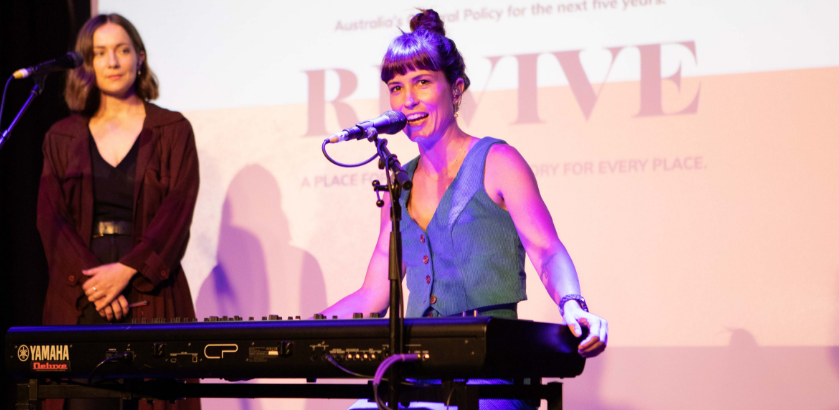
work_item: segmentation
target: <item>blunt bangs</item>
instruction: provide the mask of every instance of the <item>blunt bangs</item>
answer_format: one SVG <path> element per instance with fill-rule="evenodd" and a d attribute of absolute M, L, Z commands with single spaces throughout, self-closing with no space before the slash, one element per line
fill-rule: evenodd
<path fill-rule="evenodd" d="M 397 75 L 403 75 L 411 71 L 420 70 L 441 71 L 443 66 L 439 56 L 431 42 L 424 36 L 417 36 L 416 33 L 405 33 L 393 40 L 383 60 L 381 74 L 381 80 L 386 83 L 392 79 Z"/>

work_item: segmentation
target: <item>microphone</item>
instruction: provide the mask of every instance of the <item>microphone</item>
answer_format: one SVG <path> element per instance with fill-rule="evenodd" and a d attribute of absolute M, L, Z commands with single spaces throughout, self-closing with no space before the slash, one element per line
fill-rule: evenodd
<path fill-rule="evenodd" d="M 34 74 L 45 75 L 53 72 L 76 68 L 82 65 L 84 60 L 81 54 L 72 50 L 65 55 L 49 61 L 38 64 L 34 66 L 17 70 L 13 75 L 15 79 L 21 79 L 29 77 Z"/>
<path fill-rule="evenodd" d="M 395 134 L 402 130 L 407 124 L 407 118 L 403 113 L 396 111 L 387 111 L 380 116 L 371 120 L 361 122 L 353 126 L 334 134 L 327 139 L 328 143 L 333 143 L 345 141 L 353 139 L 362 139 L 367 137 L 366 130 L 372 127 L 376 129 L 379 134 Z"/>

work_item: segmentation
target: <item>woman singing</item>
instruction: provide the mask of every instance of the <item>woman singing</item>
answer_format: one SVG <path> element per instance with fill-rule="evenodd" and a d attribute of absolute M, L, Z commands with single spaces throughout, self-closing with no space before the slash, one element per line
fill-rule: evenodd
<path fill-rule="evenodd" d="M 191 317 L 195 315 L 188 283 L 179 263 L 186 249 L 199 183 L 198 159 L 191 125 L 181 114 L 163 109 L 148 102 L 158 96 L 157 82 L 149 67 L 143 42 L 132 24 L 118 14 L 94 16 L 83 26 L 77 38 L 76 50 L 84 56 L 84 65 L 69 73 L 65 95 L 68 105 L 75 114 L 55 124 L 46 135 L 43 147 L 44 163 L 39 192 L 38 225 L 48 262 L 50 278 L 44 311 L 44 325 L 96 324 L 134 319 L 151 321 L 155 318 Z M 155 407 L 199 408 L 198 400 L 185 400 L 173 405 L 155 401 Z M 93 404 L 68 399 L 67 408 L 81 408 Z M 48 407 L 60 409 L 60 403 L 52 402 Z"/>
<path fill-rule="evenodd" d="M 453 41 L 445 37 L 443 23 L 434 10 L 426 10 L 411 18 L 411 33 L 404 33 L 391 43 L 383 59 L 381 78 L 389 87 L 391 108 L 406 115 L 408 123 L 404 131 L 418 146 L 421 155 L 404 166 L 413 181 L 413 189 L 403 192 L 399 201 L 410 217 L 401 220 L 404 270 L 410 292 L 406 317 L 461 316 L 462 312 L 474 312 L 482 316 L 517 318 L 517 303 L 526 299 L 524 264 L 526 251 L 553 300 L 558 304 L 564 320 L 575 335 L 582 335 L 582 327 L 589 328 L 589 335 L 579 345 L 578 352 L 585 357 L 597 356 L 606 348 L 608 333 L 606 320 L 588 312 L 582 297 L 574 264 L 560 241 L 531 169 L 516 149 L 497 139 L 472 137 L 461 130 L 456 119 L 463 94 L 470 85 L 463 60 Z M 388 204 L 382 209 L 380 235 L 361 288 L 325 310 L 323 314 L 350 317 L 353 312 L 385 312 L 389 299 L 388 260 L 390 225 Z M 519 408 L 525 405 L 517 401 L 489 404 L 482 401 L 481 406 Z"/>

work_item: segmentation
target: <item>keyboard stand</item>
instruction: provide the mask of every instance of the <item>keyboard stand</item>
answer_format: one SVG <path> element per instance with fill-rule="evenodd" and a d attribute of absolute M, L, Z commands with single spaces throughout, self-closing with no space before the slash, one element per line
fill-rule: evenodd
<path fill-rule="evenodd" d="M 91 398 L 120 398 L 121 410 L 137 410 L 139 400 L 163 400 L 172 401 L 188 398 L 308 398 L 331 399 L 373 399 L 371 384 L 321 384 L 313 383 L 299 384 L 225 383 L 189 384 L 169 379 L 144 380 L 140 379 L 114 379 L 94 385 L 72 384 L 62 384 L 31 379 L 26 383 L 17 384 L 16 410 L 39 410 L 42 399 Z M 547 399 L 548 410 L 562 410 L 562 383 L 556 382 L 542 384 L 540 379 L 533 379 L 533 384 L 518 383 L 510 385 L 467 385 L 463 382 L 445 380 L 441 385 L 421 386 L 402 385 L 398 391 L 401 403 L 416 401 L 448 403 L 462 410 L 478 410 L 478 399 L 512 399 L 529 400 L 537 408 L 541 399 Z M 385 398 L 389 387 L 384 382 L 380 387 L 380 398 Z"/>

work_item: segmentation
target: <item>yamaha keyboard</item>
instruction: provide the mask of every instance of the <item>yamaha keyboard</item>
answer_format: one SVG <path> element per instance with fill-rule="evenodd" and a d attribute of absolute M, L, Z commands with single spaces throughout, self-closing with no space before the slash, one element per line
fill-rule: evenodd
<path fill-rule="evenodd" d="M 247 321 L 235 320 L 204 322 L 59 326 L 10 328 L 5 337 L 6 368 L 14 377 L 31 378 L 219 378 L 231 380 L 258 378 L 349 378 L 351 372 L 362 375 L 373 375 L 377 367 L 389 353 L 389 328 L 387 319 L 317 320 L 280 320 Z M 419 355 L 420 360 L 401 365 L 403 377 L 446 379 L 575 377 L 583 371 L 585 360 L 576 352 L 579 341 L 564 325 L 484 317 L 405 319 L 404 352 Z"/>

